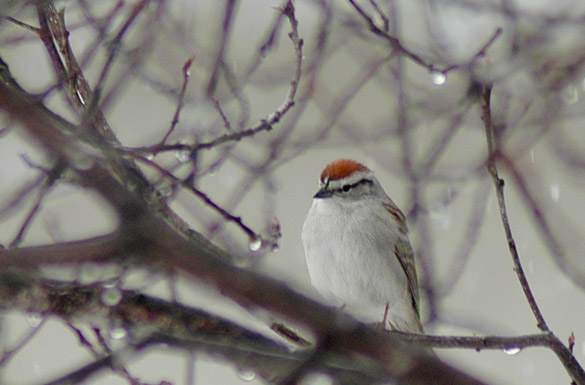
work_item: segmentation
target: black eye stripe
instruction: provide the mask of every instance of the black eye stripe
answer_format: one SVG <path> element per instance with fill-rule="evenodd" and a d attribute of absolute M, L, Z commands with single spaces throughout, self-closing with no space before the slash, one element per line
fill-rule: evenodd
<path fill-rule="evenodd" d="M 351 185 L 347 184 L 339 188 L 330 190 L 334 193 L 348 192 L 349 191 L 357 186 L 361 184 L 373 184 L 372 180 L 367 179 L 363 179 Z"/>

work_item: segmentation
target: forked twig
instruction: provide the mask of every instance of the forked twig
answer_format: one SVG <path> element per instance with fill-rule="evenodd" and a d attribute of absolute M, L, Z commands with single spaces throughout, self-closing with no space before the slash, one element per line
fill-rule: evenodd
<path fill-rule="evenodd" d="M 253 127 L 244 130 L 223 135 L 211 140 L 207 142 L 201 142 L 194 144 L 185 144 L 181 143 L 165 145 L 161 144 L 150 146 L 133 148 L 133 151 L 150 153 L 154 153 L 173 151 L 190 151 L 193 153 L 203 149 L 210 149 L 226 143 L 235 142 L 239 141 L 247 137 L 251 137 L 262 131 L 270 131 L 295 104 L 295 98 L 301 78 L 303 57 L 302 49 L 303 45 L 303 40 L 298 33 L 298 20 L 296 19 L 294 6 L 291 1 L 288 1 L 285 7 L 281 11 L 289 20 L 291 31 L 288 35 L 292 42 L 295 50 L 296 63 L 294 76 L 290 83 L 288 94 L 283 104 L 277 110 L 270 114 Z"/>
<path fill-rule="evenodd" d="M 195 57 L 190 57 L 185 63 L 182 68 L 183 76 L 183 81 L 181 90 L 178 96 L 177 104 L 173 118 L 171 122 L 171 125 L 161 141 L 163 145 L 174 130 L 179 121 L 180 114 L 182 109 L 184 105 L 184 98 L 189 80 L 190 76 L 190 68 Z"/>
<path fill-rule="evenodd" d="M 504 194 L 504 180 L 499 177 L 496 162 L 500 145 L 498 136 L 494 131 L 493 123 L 491 113 L 491 85 L 485 85 L 481 95 L 482 119 L 485 127 L 488 150 L 488 158 L 486 167 L 491 177 L 495 187 L 501 219 L 504 229 L 509 250 L 511 254 L 514 265 L 514 270 L 520 282 L 522 289 L 532 311 L 537 321 L 537 325 L 539 329 L 546 332 L 550 331 L 542 314 L 538 306 L 523 269 L 513 236 L 507 212 Z"/>
<path fill-rule="evenodd" d="M 416 63 L 432 72 L 439 72 L 444 74 L 455 69 L 469 66 L 480 57 L 484 56 L 488 48 L 495 42 L 502 32 L 502 28 L 497 28 L 490 38 L 480 48 L 471 58 L 468 62 L 446 66 L 441 67 L 425 59 L 421 56 L 415 53 L 402 44 L 400 40 L 388 33 L 388 20 L 379 7 L 374 1 L 370 1 L 376 12 L 382 18 L 384 25 L 380 28 L 371 16 L 354 0 L 347 0 L 366 22 L 371 32 L 387 41 L 392 48 Z"/>
<path fill-rule="evenodd" d="M 488 158 L 486 166 L 494 184 L 496 192 L 500 214 L 506 237 L 508 243 L 508 247 L 514 264 L 514 270 L 520 282 L 523 292 L 536 319 L 538 328 L 547 333 L 548 337 L 551 341 L 547 345 L 558 357 L 576 384 L 585 384 L 585 372 L 570 350 L 557 338 L 547 325 L 533 294 L 523 269 L 513 236 L 507 212 L 504 194 L 504 180 L 499 177 L 496 161 L 500 156 L 500 146 L 498 133 L 495 131 L 491 113 L 491 85 L 484 85 L 481 94 L 481 113 L 486 133 L 488 152 Z"/>

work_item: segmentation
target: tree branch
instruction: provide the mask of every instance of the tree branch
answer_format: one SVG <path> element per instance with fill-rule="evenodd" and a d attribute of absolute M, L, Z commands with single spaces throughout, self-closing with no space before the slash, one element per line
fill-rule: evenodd
<path fill-rule="evenodd" d="M 42 104 L 22 93 L 11 89 L 6 84 L 0 84 L 0 108 L 21 123 L 30 136 L 36 139 L 48 153 L 70 165 L 82 184 L 95 190 L 114 206 L 122 219 L 121 228 L 113 237 L 122 236 L 121 244 L 111 239 L 99 239 L 106 243 L 111 242 L 115 245 L 106 255 L 112 257 L 115 253 L 136 255 L 141 262 L 180 270 L 196 279 L 213 286 L 247 308 L 262 308 L 308 327 L 320 339 L 327 338 L 332 350 L 341 355 L 359 353 L 373 359 L 377 368 L 390 378 L 400 382 L 416 384 L 427 384 L 430 380 L 436 384 L 480 384 L 480 382 L 403 343 L 394 335 L 388 335 L 369 327 L 365 327 L 346 315 L 340 314 L 290 290 L 285 284 L 252 272 L 243 270 L 225 262 L 224 252 L 201 236 L 188 240 L 155 215 L 135 191 L 129 191 L 98 162 L 87 169 L 76 167 L 74 161 L 80 150 L 44 116 Z M 9 258 L 13 250 L 0 250 L 0 266 L 23 265 L 22 258 Z M 78 255 L 68 259 L 62 253 L 57 263 L 77 263 L 88 260 L 87 255 Z M 42 260 L 48 264 L 55 263 L 46 257 Z M 23 264 L 33 265 L 36 261 L 28 261 Z M 411 364 L 404 369 L 404 362 Z M 54 246 L 56 253 L 59 246 Z"/>
<path fill-rule="evenodd" d="M 514 269 L 528 303 L 537 321 L 538 328 L 550 334 L 549 346 L 557 355 L 574 381 L 578 384 L 585 384 L 585 372 L 568 348 L 564 346 L 556 336 L 552 333 L 547 325 L 529 285 L 527 278 L 524 272 L 512 233 L 511 227 L 507 212 L 504 194 L 504 180 L 499 177 L 496 161 L 500 156 L 499 152 L 501 147 L 497 131 L 495 131 L 491 113 L 491 85 L 484 85 L 481 95 L 481 102 L 482 118 L 485 127 L 488 151 L 488 158 L 486 166 L 494 184 L 498 202 L 502 224 L 504 228 L 509 250 L 514 264 Z"/>

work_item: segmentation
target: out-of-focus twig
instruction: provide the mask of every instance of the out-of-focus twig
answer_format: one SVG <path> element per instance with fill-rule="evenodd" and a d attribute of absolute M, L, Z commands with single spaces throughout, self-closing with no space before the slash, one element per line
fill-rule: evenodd
<path fill-rule="evenodd" d="M 33 219 L 37 214 L 45 197 L 53 187 L 63 171 L 62 165 L 56 165 L 46 176 L 46 177 L 39 189 L 38 195 L 36 201 L 33 206 L 29 211 L 18 232 L 10 244 L 9 247 L 17 247 L 23 240 L 26 232 Z"/>
<path fill-rule="evenodd" d="M 495 187 L 500 214 L 506 237 L 509 249 L 514 265 L 515 271 L 529 305 L 537 321 L 537 327 L 543 331 L 550 331 L 537 304 L 523 269 L 512 232 L 510 223 L 507 212 L 504 194 L 504 180 L 499 177 L 496 161 L 499 157 L 500 145 L 497 134 L 494 129 L 491 113 L 491 85 L 485 85 L 481 95 L 481 108 L 482 118 L 485 127 L 488 150 L 487 168 Z"/>
<path fill-rule="evenodd" d="M 184 104 L 184 100 L 185 94 L 189 80 L 190 76 L 190 68 L 195 57 L 190 57 L 185 63 L 182 68 L 183 74 L 183 81 L 182 86 L 177 99 L 177 104 L 173 118 L 170 126 L 165 135 L 161 141 L 163 145 L 174 130 L 179 121 L 180 114 Z"/>
<path fill-rule="evenodd" d="M 225 53 L 229 39 L 229 34 L 231 29 L 233 18 L 234 10 L 237 0 L 226 0 L 226 4 L 225 8 L 224 17 L 222 24 L 221 35 L 219 38 L 219 48 L 213 66 L 212 65 L 213 71 L 208 82 L 206 91 L 208 96 L 211 97 L 214 93 L 217 86 L 219 76 L 219 72 L 223 66 L 225 59 Z"/>
<path fill-rule="evenodd" d="M 119 143 L 116 137 L 101 111 L 95 106 L 94 94 L 77 61 L 69 42 L 69 34 L 65 24 L 64 11 L 58 12 L 51 0 L 37 3 L 37 9 L 40 25 L 39 35 L 45 47 L 60 81 L 67 88 L 69 98 L 79 110 L 84 112 L 92 118 L 86 120 L 88 129 L 92 130 L 112 143 Z"/>
<path fill-rule="evenodd" d="M 419 65 L 426 68 L 431 72 L 439 72 L 445 74 L 453 70 L 463 67 L 468 67 L 476 61 L 480 57 L 484 56 L 488 48 L 495 42 L 502 32 L 502 28 L 497 28 L 491 37 L 480 48 L 472 57 L 468 62 L 461 64 L 453 64 L 446 66 L 439 66 L 425 59 L 420 55 L 410 50 L 402 44 L 400 40 L 388 33 L 388 22 L 385 16 L 375 2 L 374 8 L 384 22 L 384 26 L 379 27 L 371 16 L 354 0 L 348 0 L 353 7 L 368 25 L 371 32 L 387 41 L 392 48 Z"/>
<path fill-rule="evenodd" d="M 32 330 L 31 330 L 18 342 L 11 348 L 3 351 L 0 360 L 0 366 L 3 366 L 17 353 L 36 335 L 41 331 L 47 320 L 47 317 L 42 317 L 37 325 L 32 326 Z"/>
<path fill-rule="evenodd" d="M 484 85 L 481 94 L 481 116 L 485 127 L 488 151 L 487 168 L 495 187 L 496 193 L 501 219 L 509 249 L 514 265 L 514 269 L 528 303 L 537 321 L 537 327 L 548 334 L 550 339 L 549 342 L 551 347 L 573 379 L 576 384 L 585 384 L 585 372 L 574 356 L 570 351 L 550 330 L 542 314 L 530 287 L 521 262 L 512 233 L 511 227 L 507 212 L 504 194 L 504 180 L 500 178 L 497 167 L 497 160 L 502 157 L 501 150 L 501 145 L 498 134 L 494 127 L 491 111 L 491 99 L 492 85 Z"/>
<path fill-rule="evenodd" d="M 291 1 L 288 1 L 282 12 L 289 20 L 291 31 L 289 35 L 295 50 L 296 63 L 294 76 L 290 83 L 288 94 L 283 104 L 277 110 L 270 114 L 253 127 L 245 130 L 223 135 L 207 142 L 200 142 L 192 145 L 179 143 L 166 145 L 162 144 L 158 144 L 153 146 L 139 147 L 133 149 L 133 151 L 151 153 L 155 153 L 171 151 L 190 151 L 194 153 L 200 150 L 214 148 L 225 143 L 236 142 L 248 137 L 253 136 L 262 131 L 270 131 L 295 104 L 295 98 L 298 88 L 302 72 L 303 52 L 303 40 L 298 33 L 298 21 L 294 13 L 295 9 Z"/>
<path fill-rule="evenodd" d="M 369 357 L 367 371 L 371 371 L 371 365 L 390 379 L 420 385 L 428 383 L 458 385 L 482 383 L 404 343 L 396 336 L 360 324 L 350 317 L 327 308 L 295 292 L 279 281 L 237 267 L 227 262 L 230 258 L 222 257 L 226 253 L 201 236 L 193 236 L 188 239 L 155 214 L 135 191 L 130 191 L 98 163 L 88 168 L 72 168 L 81 184 L 96 191 L 118 211 L 121 221 L 121 227 L 115 234 L 92 240 L 93 244 L 88 246 L 78 242 L 66 245 L 55 245 L 44 247 L 0 250 L 0 267 L 24 265 L 34 266 L 41 260 L 48 264 L 68 264 L 88 261 L 90 257 L 102 261 L 114 258 L 118 260 L 124 255 L 133 255 L 137 263 L 176 269 L 204 283 L 215 287 L 224 294 L 247 308 L 261 308 L 305 326 L 320 340 L 327 337 L 331 352 L 340 355 L 357 353 Z M 73 160 L 80 150 L 44 116 L 42 105 L 25 94 L 11 89 L 6 84 L 0 84 L 0 108 L 22 124 L 27 133 L 56 158 L 74 165 Z M 58 255 L 54 260 L 47 254 Z M 410 366 L 404 367 L 403 362 L 408 362 Z"/>

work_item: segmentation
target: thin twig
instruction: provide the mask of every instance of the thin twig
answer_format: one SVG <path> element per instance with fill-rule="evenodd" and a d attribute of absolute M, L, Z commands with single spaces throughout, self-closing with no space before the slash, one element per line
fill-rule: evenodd
<path fill-rule="evenodd" d="M 485 56 L 487 51 L 490 46 L 494 44 L 494 43 L 501 34 L 503 30 L 501 28 L 497 28 L 496 30 L 483 46 L 481 46 L 479 50 L 475 53 L 467 63 L 461 64 L 455 64 L 448 66 L 440 71 L 444 74 L 455 69 L 463 67 L 468 67 L 470 66 L 481 57 Z"/>
<path fill-rule="evenodd" d="M 585 280 L 578 270 L 572 268 L 563 250 L 561 243 L 554 234 L 552 229 L 549 223 L 545 217 L 545 214 L 533 193 L 530 190 L 524 177 L 517 168 L 514 162 L 508 156 L 501 155 L 502 160 L 520 191 L 525 199 L 523 201 L 527 206 L 537 224 L 546 245 L 552 255 L 554 260 L 563 272 L 578 285 L 585 288 Z"/>
<path fill-rule="evenodd" d="M 18 247 L 23 240 L 26 232 L 40 208 L 43 199 L 49 191 L 50 187 L 45 184 L 40 190 L 35 203 L 28 213 L 26 217 L 20 227 L 19 230 L 12 241 L 10 242 L 9 247 Z"/>
<path fill-rule="evenodd" d="M 513 236 L 507 212 L 504 194 L 504 180 L 499 177 L 496 162 L 498 158 L 500 145 L 498 137 L 494 130 L 491 112 L 491 85 L 485 85 L 481 95 L 482 118 L 485 127 L 488 150 L 488 158 L 486 167 L 491 177 L 495 187 L 501 218 L 505 233 L 508 246 L 514 265 L 515 271 L 529 305 L 537 321 L 537 327 L 543 331 L 550 331 L 542 314 L 538 306 L 523 269 Z"/>
<path fill-rule="evenodd" d="M 11 212 L 15 210 L 24 202 L 27 197 L 35 191 L 37 187 L 41 186 L 46 179 L 46 175 L 42 174 L 35 178 L 34 180 L 29 182 L 17 190 L 14 195 L 14 198 L 4 206 L 0 206 L 0 220 L 6 219 Z"/>
<path fill-rule="evenodd" d="M 96 83 L 95 90 L 93 97 L 95 98 L 96 94 L 99 95 L 107 77 L 120 50 L 122 41 L 124 37 L 142 12 L 148 5 L 151 2 L 148 0 L 141 0 L 133 6 L 129 14 L 115 36 L 109 44 L 110 47 L 108 56 Z"/>
<path fill-rule="evenodd" d="M 28 24 L 20 21 L 10 16 L 5 16 L 4 19 L 29 31 L 31 31 L 37 34 L 40 33 L 40 29 L 31 25 Z"/>
<path fill-rule="evenodd" d="M 388 375 L 404 381 L 423 382 L 431 376 L 440 378 L 437 384 L 477 384 L 481 383 L 458 371 L 440 364 L 437 360 L 405 347 L 395 338 L 362 326 L 350 317 L 326 308 L 291 290 L 283 283 L 250 271 L 243 270 L 224 260 L 225 252 L 198 234 L 188 238 L 179 233 L 146 205 L 137 192 L 128 189 L 101 164 L 96 162 L 90 169 L 73 169 L 83 185 L 94 190 L 110 203 L 122 219 L 121 230 L 112 236 L 94 239 L 88 250 L 80 250 L 84 245 L 77 243 L 71 243 L 75 250 L 67 250 L 60 244 L 41 249 L 29 248 L 28 252 L 37 252 L 36 257 L 15 258 L 15 254 L 21 254 L 26 249 L 12 249 L 0 250 L 0 265 L 26 264 L 33 265 L 41 260 L 51 264 L 75 263 L 92 257 L 104 259 L 129 255 L 140 256 L 140 263 L 165 263 L 206 284 L 213 286 L 239 303 L 248 307 L 261 307 L 276 314 L 289 317 L 310 328 L 318 338 L 331 334 L 335 336 L 336 348 L 341 353 L 356 352 L 371 357 L 379 369 Z M 80 150 L 68 142 L 65 137 L 43 113 L 42 104 L 31 102 L 31 97 L 0 83 L 0 108 L 22 123 L 22 127 L 49 152 L 59 159 L 67 160 L 79 154 Z M 397 372 L 395 367 L 404 361 L 406 354 L 415 365 Z M 416 370 L 422 367 L 429 368 L 432 363 L 432 368 L 423 372 Z"/>
<path fill-rule="evenodd" d="M 420 65 L 427 68 L 431 71 L 435 71 L 435 65 L 425 60 L 418 55 L 412 52 L 402 45 L 399 39 L 392 36 L 377 26 L 373 19 L 366 13 L 364 9 L 355 2 L 355 0 L 349 0 L 349 2 L 368 24 L 370 31 L 386 40 L 391 46 L 391 47 Z"/>
<path fill-rule="evenodd" d="M 195 195 L 201 199 L 207 205 L 215 210 L 227 220 L 232 222 L 239 226 L 249 237 L 252 240 L 260 240 L 264 243 L 259 235 L 248 226 L 244 224 L 243 220 L 240 216 L 236 216 L 224 209 L 212 200 L 208 195 L 204 193 L 200 190 L 195 187 L 188 179 L 182 185 Z"/>
<path fill-rule="evenodd" d="M 248 69 L 244 71 L 244 75 L 240 79 L 244 79 L 244 83 L 259 69 L 262 62 L 267 56 L 272 49 L 277 39 L 278 34 L 283 23 L 284 15 L 282 12 L 278 12 L 278 13 L 273 23 L 269 29 L 269 31 L 264 41 L 257 50 L 258 52 L 255 57 L 251 64 L 249 65 Z"/>
<path fill-rule="evenodd" d="M 35 217 L 39 211 L 43 200 L 55 184 L 55 183 L 61 176 L 64 169 L 61 165 L 58 165 L 49 170 L 39 190 L 37 198 L 35 203 L 29 211 L 18 232 L 8 247 L 18 247 L 23 240 L 26 232 Z"/>
<path fill-rule="evenodd" d="M 112 165 L 115 173 L 129 185 L 136 186 L 135 190 L 146 196 L 151 200 L 153 190 L 147 179 L 135 164 L 125 158 L 118 147 L 119 141 L 113 132 L 100 109 L 100 88 L 120 49 L 122 40 L 139 15 L 148 5 L 149 1 L 143 0 L 134 5 L 114 38 L 110 43 L 111 47 L 108 57 L 100 75 L 95 92 L 92 91 L 76 59 L 70 46 L 63 13 L 58 13 L 50 0 L 37 4 L 37 10 L 42 29 L 40 36 L 46 47 L 61 84 L 66 84 L 71 98 L 78 101 L 79 106 L 84 113 L 84 120 L 81 125 L 87 132 L 82 132 L 77 136 L 87 143 L 102 150 L 106 158 Z M 189 237 L 189 226 L 156 196 L 155 197 L 162 215 L 180 231 Z M 0 60 L 1 68 L 6 73 L 0 72 L 10 87 L 25 92 L 12 78 L 5 63 Z M 65 126 L 73 126 L 61 118 L 57 124 Z M 116 12 L 120 8 L 116 6 L 112 12 Z M 71 131 L 79 132 L 76 126 Z M 59 49 L 62 53 L 63 57 L 59 56 Z M 47 113 L 52 113 L 47 109 Z"/>
<path fill-rule="evenodd" d="M 548 332 L 553 342 L 548 346 L 555 352 L 573 379 L 577 384 L 585 384 L 585 372 L 568 348 L 551 332 L 547 325 L 534 297 L 523 269 L 512 233 L 505 202 L 504 193 L 504 180 L 499 177 L 496 160 L 503 157 L 500 152 L 501 145 L 499 141 L 499 137 L 494 128 L 491 112 L 491 85 L 485 85 L 481 94 L 481 99 L 482 119 L 485 125 L 488 153 L 487 168 L 495 187 L 502 222 L 508 244 L 508 246 L 514 265 L 514 269 L 519 280 L 524 294 L 537 321 L 538 328 L 546 332 Z"/>
<path fill-rule="evenodd" d="M 40 323 L 36 326 L 32 327 L 32 330 L 28 333 L 18 342 L 10 349 L 6 350 L 2 352 L 2 356 L 0 358 L 0 366 L 3 366 L 17 353 L 36 335 L 40 332 L 42 328 L 45 324 L 48 318 L 49 317 L 42 316 Z"/>
<path fill-rule="evenodd" d="M 444 74 L 455 69 L 463 67 L 468 67 L 476 61 L 480 57 L 484 56 L 488 48 L 495 42 L 502 32 L 502 28 L 497 28 L 493 35 L 489 39 L 467 63 L 461 64 L 454 64 L 441 68 L 435 64 L 422 58 L 421 56 L 411 51 L 402 44 L 399 39 L 388 33 L 388 21 L 376 3 L 372 0 L 369 1 L 382 19 L 384 26 L 382 27 L 377 26 L 373 18 L 367 14 L 365 10 L 353 0 L 347 0 L 367 23 L 370 31 L 386 40 L 390 45 L 394 49 L 414 62 L 426 68 L 431 72 L 439 72 Z"/>
<path fill-rule="evenodd" d="M 379 15 L 383 22 L 383 31 L 388 33 L 390 25 L 390 21 L 388 17 L 382 10 L 375 0 L 369 0 L 369 1 L 372 6 L 376 11 L 377 14 Z"/>
<path fill-rule="evenodd" d="M 290 84 L 289 92 L 283 105 L 253 127 L 245 130 L 223 135 L 208 142 L 202 142 L 191 145 L 179 143 L 168 145 L 162 145 L 158 144 L 153 146 L 139 147 L 133 148 L 132 151 L 138 152 L 155 153 L 173 151 L 187 151 L 196 152 L 200 150 L 213 148 L 226 143 L 239 141 L 247 137 L 253 136 L 262 131 L 270 131 L 295 104 L 295 99 L 302 72 L 303 53 L 302 52 L 303 42 L 298 33 L 298 20 L 296 19 L 294 6 L 290 0 L 281 12 L 288 18 L 291 29 L 289 36 L 294 46 L 296 61 L 295 72 Z"/>
<path fill-rule="evenodd" d="M 233 130 L 230 122 L 229 119 L 223 110 L 221 106 L 221 104 L 219 100 L 215 99 L 213 101 L 216 109 L 222 120 L 227 131 L 232 132 Z"/>
<path fill-rule="evenodd" d="M 51 1 L 37 3 L 37 10 L 40 26 L 39 35 L 48 53 L 59 80 L 60 84 L 64 84 L 67 90 L 67 94 L 78 110 L 87 113 L 84 117 L 85 123 L 83 127 L 91 130 L 112 143 L 119 143 L 115 135 L 109 126 L 102 112 L 98 109 L 92 89 L 76 59 L 69 41 L 69 32 L 66 26 L 63 11 L 58 12 Z"/>
<path fill-rule="evenodd" d="M 225 60 L 225 53 L 229 39 L 229 35 L 231 28 L 233 19 L 234 9 L 236 5 L 236 0 L 227 0 L 226 2 L 223 22 L 222 24 L 221 35 L 219 39 L 220 44 L 213 66 L 212 65 L 213 71 L 208 82 L 206 90 L 207 96 L 210 97 L 214 94 L 218 83 L 219 73 Z"/>
<path fill-rule="evenodd" d="M 161 141 L 161 144 L 164 144 L 175 128 L 179 121 L 180 114 L 184 105 L 184 98 L 189 80 L 190 76 L 190 68 L 195 57 L 190 57 L 184 64 L 182 68 L 183 74 L 183 81 L 181 90 L 178 96 L 177 104 L 173 118 L 171 122 L 171 125 Z"/>
<path fill-rule="evenodd" d="M 262 242 L 262 244 L 267 243 L 259 235 L 243 222 L 241 217 L 232 214 L 214 201 L 206 194 L 193 185 L 194 179 L 194 175 L 192 174 L 185 179 L 181 179 L 177 177 L 165 168 L 153 161 L 143 157 L 138 157 L 137 159 L 147 165 L 154 168 L 166 178 L 170 180 L 172 185 L 175 186 L 179 185 L 185 188 L 204 202 L 208 206 L 217 212 L 226 220 L 234 223 L 244 231 L 251 240 L 258 240 Z"/>

